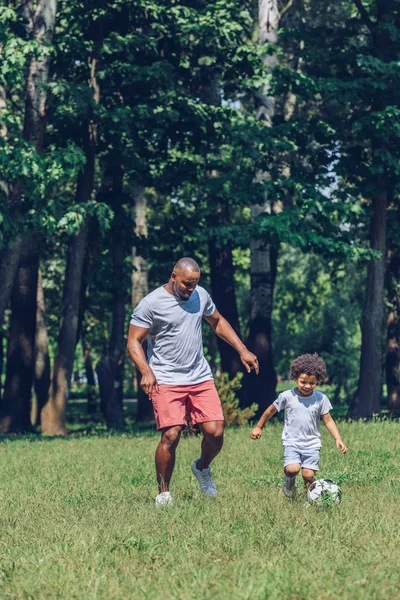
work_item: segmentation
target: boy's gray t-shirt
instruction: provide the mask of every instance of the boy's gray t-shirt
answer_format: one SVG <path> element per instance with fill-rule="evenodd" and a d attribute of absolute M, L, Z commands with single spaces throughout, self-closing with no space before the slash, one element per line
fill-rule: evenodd
<path fill-rule="evenodd" d="M 147 354 L 149 364 L 153 371 L 159 384 L 178 385 L 190 385 L 213 379 L 212 371 L 203 353 L 202 328 L 202 318 L 213 314 L 216 308 L 209 294 L 204 288 L 197 286 L 188 300 L 182 300 L 167 292 L 162 285 L 142 299 L 135 308 L 131 320 L 131 324 L 149 329 Z"/>
<path fill-rule="evenodd" d="M 326 395 L 318 391 L 314 391 L 312 395 L 307 397 L 300 396 L 295 393 L 295 389 L 291 389 L 280 394 L 273 404 L 278 411 L 285 409 L 285 423 L 282 435 L 282 440 L 283 446 L 294 446 L 300 449 L 319 449 L 321 445 L 319 429 L 320 416 L 326 414 L 332 409 L 332 405 Z"/>

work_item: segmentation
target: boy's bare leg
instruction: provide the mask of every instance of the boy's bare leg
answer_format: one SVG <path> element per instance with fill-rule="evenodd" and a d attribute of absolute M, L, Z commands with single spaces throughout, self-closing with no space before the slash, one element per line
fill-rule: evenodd
<path fill-rule="evenodd" d="M 285 479 L 283 487 L 284 494 L 288 497 L 293 497 L 295 493 L 295 483 L 296 477 L 300 470 L 301 465 L 297 463 L 292 464 L 284 466 Z"/>
<path fill-rule="evenodd" d="M 173 471 L 175 462 L 175 454 L 176 448 L 179 442 L 180 436 L 183 429 L 183 425 L 179 425 L 166 428 L 161 430 L 161 439 L 157 447 L 155 455 L 156 471 L 159 493 L 169 491 L 169 485 Z"/>
<path fill-rule="evenodd" d="M 302 475 L 304 483 L 306 490 L 315 480 L 315 471 L 311 469 L 303 468 L 302 471 Z"/>

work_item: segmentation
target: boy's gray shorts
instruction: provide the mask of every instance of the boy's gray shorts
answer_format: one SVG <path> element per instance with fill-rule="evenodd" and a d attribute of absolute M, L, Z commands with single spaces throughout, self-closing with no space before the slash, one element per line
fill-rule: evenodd
<path fill-rule="evenodd" d="M 284 467 L 290 464 L 300 464 L 302 468 L 307 468 L 316 471 L 318 470 L 318 464 L 320 456 L 320 449 L 312 449 L 306 450 L 302 449 L 292 446 L 286 446 L 283 448 L 284 452 Z"/>

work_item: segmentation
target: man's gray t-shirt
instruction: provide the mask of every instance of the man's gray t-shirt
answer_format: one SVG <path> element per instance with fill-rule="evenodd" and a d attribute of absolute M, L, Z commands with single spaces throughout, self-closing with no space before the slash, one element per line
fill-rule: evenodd
<path fill-rule="evenodd" d="M 312 395 L 307 397 L 300 396 L 295 393 L 295 389 L 291 389 L 280 394 L 273 404 L 278 411 L 285 409 L 285 423 L 282 435 L 282 440 L 283 446 L 294 446 L 300 449 L 319 449 L 321 445 L 319 429 L 320 416 L 326 414 L 332 409 L 332 405 L 326 395 L 318 391 L 314 391 Z"/>
<path fill-rule="evenodd" d="M 131 320 L 131 324 L 149 329 L 148 342 L 148 360 L 157 380 L 158 384 L 179 385 L 191 385 L 213 379 L 212 371 L 203 353 L 202 328 L 202 318 L 213 314 L 216 308 L 209 294 L 204 288 L 197 286 L 188 300 L 181 300 L 168 292 L 162 285 L 142 299 L 135 308 Z"/>

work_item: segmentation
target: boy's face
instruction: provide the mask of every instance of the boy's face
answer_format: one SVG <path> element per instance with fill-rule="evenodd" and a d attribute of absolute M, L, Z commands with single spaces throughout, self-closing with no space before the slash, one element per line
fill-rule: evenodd
<path fill-rule="evenodd" d="M 307 374 L 303 372 L 295 381 L 301 396 L 311 396 L 318 382 L 316 376 Z"/>

